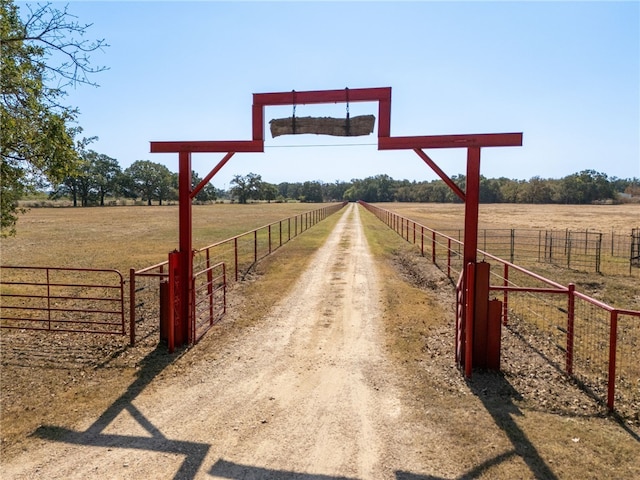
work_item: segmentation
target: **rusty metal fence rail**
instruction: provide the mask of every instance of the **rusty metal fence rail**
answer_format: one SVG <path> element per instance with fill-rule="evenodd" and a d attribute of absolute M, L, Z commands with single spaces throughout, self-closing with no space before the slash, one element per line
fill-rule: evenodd
<path fill-rule="evenodd" d="M 208 270 L 214 265 L 224 265 L 224 284 L 244 279 L 258 261 L 271 254 L 289 241 L 344 207 L 347 202 L 341 202 L 280 220 L 193 251 L 193 267 L 195 272 Z M 130 340 L 132 345 L 138 340 L 157 333 L 160 314 L 160 283 L 168 278 L 168 260 L 139 270 L 130 269 Z M 226 290 L 219 290 L 217 298 L 223 301 L 226 297 Z M 215 317 L 223 306 L 217 302 L 213 308 Z M 208 320 L 203 319 L 201 311 L 198 315 L 198 322 L 204 325 Z M 200 305 L 201 292 L 194 300 L 194 305 Z"/>
<path fill-rule="evenodd" d="M 578 380 L 586 391 L 606 406 L 626 417 L 633 417 L 640 409 L 640 332 L 640 311 L 618 309 L 577 291 L 574 284 L 562 285 L 497 256 L 479 249 L 479 255 L 492 263 L 490 290 L 503 297 L 502 323 L 513 333 L 534 346 L 548 361 Z M 430 259 L 454 282 L 460 278 L 462 270 L 462 242 L 394 213 L 363 202 L 358 202 L 407 241 L 419 247 L 422 255 Z M 459 284 L 456 291 L 459 298 L 461 293 Z"/>
<path fill-rule="evenodd" d="M 125 334 L 124 279 L 120 272 L 116 270 L 81 268 L 2 266 L 0 288 L 0 327 L 5 329 L 40 330 L 59 332 L 76 332 L 102 334 Z"/>

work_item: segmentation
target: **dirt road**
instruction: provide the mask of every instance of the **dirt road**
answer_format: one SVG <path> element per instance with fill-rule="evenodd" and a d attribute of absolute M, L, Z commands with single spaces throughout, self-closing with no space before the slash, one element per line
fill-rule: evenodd
<path fill-rule="evenodd" d="M 311 480 L 334 479 L 383 479 L 422 478 L 418 447 L 414 446 L 416 434 L 409 409 L 403 402 L 391 363 L 385 358 L 379 311 L 380 295 L 376 269 L 364 237 L 357 208 L 352 204 L 345 212 L 323 247 L 317 251 L 294 289 L 270 314 L 260 328 L 252 328 L 223 348 L 212 362 L 197 359 L 200 345 L 184 354 L 193 357 L 188 368 L 152 376 L 142 375 L 117 402 L 99 416 L 87 418 L 72 430 L 51 425 L 37 429 L 34 447 L 3 465 L 2 479 L 76 479 L 205 478 L 237 479 L 296 478 Z M 420 445 L 426 442 L 422 431 Z"/>

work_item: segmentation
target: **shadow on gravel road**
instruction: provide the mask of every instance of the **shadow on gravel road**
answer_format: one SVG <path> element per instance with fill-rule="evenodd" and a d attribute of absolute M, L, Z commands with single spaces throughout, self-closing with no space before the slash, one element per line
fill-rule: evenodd
<path fill-rule="evenodd" d="M 198 472 L 210 448 L 209 444 L 167 439 L 132 403 L 140 393 L 150 384 L 152 380 L 179 356 L 180 352 L 172 355 L 168 354 L 165 346 L 159 346 L 142 360 L 138 377 L 128 388 L 87 430 L 80 432 L 57 426 L 41 426 L 32 434 L 37 437 L 48 440 L 86 446 L 113 448 L 123 448 L 159 452 L 171 454 L 182 455 L 186 457 L 175 475 L 174 479 L 193 479 Z M 107 434 L 102 432 L 124 411 L 128 412 L 150 436 L 134 436 Z"/>

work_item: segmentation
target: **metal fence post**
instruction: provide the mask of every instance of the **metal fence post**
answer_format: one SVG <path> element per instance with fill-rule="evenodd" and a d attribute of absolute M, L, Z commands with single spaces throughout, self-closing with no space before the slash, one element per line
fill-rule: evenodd
<path fill-rule="evenodd" d="M 447 243 L 447 277 L 451 279 L 451 238 L 448 238 Z"/>
<path fill-rule="evenodd" d="M 435 264 L 436 264 L 436 232 L 434 231 L 432 231 L 432 263 Z"/>
<path fill-rule="evenodd" d="M 238 272 L 238 237 L 234 237 L 234 262 L 235 276 L 235 280 L 237 283 L 239 277 Z"/>
<path fill-rule="evenodd" d="M 615 395 L 616 356 L 617 344 L 617 333 L 618 313 L 617 309 L 610 312 L 610 316 L 609 362 L 608 375 L 608 382 L 607 405 L 609 411 L 612 411 L 614 407 Z"/>
<path fill-rule="evenodd" d="M 131 267 L 130 271 L 129 280 L 130 285 L 129 288 L 129 305 L 130 313 L 129 311 L 130 323 L 130 346 L 135 346 L 135 312 L 136 308 L 135 297 L 136 288 L 135 281 L 135 269 Z"/>
<path fill-rule="evenodd" d="M 567 330 L 566 353 L 566 370 L 567 374 L 572 375 L 573 373 L 574 339 L 575 333 L 574 329 L 575 315 L 575 284 L 571 283 L 568 286 L 568 297 L 567 320 Z"/>
<path fill-rule="evenodd" d="M 258 256 L 258 247 L 257 234 L 257 230 L 254 230 L 254 263 L 257 262 Z"/>
<path fill-rule="evenodd" d="M 510 263 L 514 263 L 515 253 L 515 229 L 511 228 L 510 247 Z"/>

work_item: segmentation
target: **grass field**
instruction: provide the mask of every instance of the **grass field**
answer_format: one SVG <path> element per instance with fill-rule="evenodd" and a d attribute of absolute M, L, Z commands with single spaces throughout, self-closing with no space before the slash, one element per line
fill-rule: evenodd
<path fill-rule="evenodd" d="M 548 230 L 593 230 L 605 233 L 612 230 L 630 232 L 631 228 L 640 227 L 640 204 L 602 205 L 540 205 L 518 204 L 481 204 L 479 208 L 479 229 L 501 229 L 520 228 Z M 464 228 L 464 204 L 427 204 L 405 203 L 388 203 L 377 205 L 393 211 L 438 230 L 455 229 Z"/>
<path fill-rule="evenodd" d="M 112 268 L 126 272 L 130 268 L 142 268 L 166 260 L 168 253 L 178 248 L 179 228 L 178 206 L 124 206 L 119 207 L 65 208 L 34 208 L 19 219 L 16 237 L 1 239 L 1 263 L 13 265 L 71 267 Z M 193 245 L 196 249 L 287 217 L 319 208 L 320 204 L 301 203 L 273 204 L 219 204 L 193 207 Z"/>
<path fill-rule="evenodd" d="M 565 230 L 602 232 L 610 234 L 612 230 L 625 235 L 630 235 L 632 228 L 640 228 L 640 205 L 634 204 L 612 205 L 531 205 L 509 204 L 484 204 L 480 206 L 479 221 L 479 229 Z M 619 308 L 640 310 L 640 291 L 638 287 L 640 269 L 635 269 L 629 274 L 629 259 L 607 257 L 602 262 L 615 262 L 620 265 L 611 276 L 607 273 L 611 268 L 603 268 L 604 274 L 596 273 L 593 268 L 571 269 L 534 261 L 523 262 L 516 259 L 516 264 L 529 268 L 545 277 L 562 284 L 575 283 L 581 291 Z M 464 206 L 456 204 L 437 204 L 384 203 L 376 205 L 391 211 L 438 231 L 464 230 Z M 509 261 L 508 255 L 498 254 L 502 258 Z M 479 247 L 482 247 L 482 238 L 479 238 Z M 491 253 L 493 249 L 486 248 Z"/>
<path fill-rule="evenodd" d="M 505 365 L 506 376 L 478 376 L 475 383 L 466 383 L 453 364 L 453 291 L 450 284 L 435 272 L 417 273 L 415 249 L 369 214 L 362 216 L 370 246 L 379 263 L 387 297 L 382 299 L 389 353 L 406 372 L 406 397 L 418 407 L 417 425 L 426 417 L 437 423 L 444 446 L 460 459 L 460 470 L 469 474 L 466 478 L 544 478 L 541 472 L 553 471 L 557 478 L 636 478 L 640 473 L 637 459 L 640 454 L 640 437 L 603 415 L 593 403 L 559 375 L 539 365 Z M 122 269 L 140 268 L 165 260 L 167 253 L 178 246 L 178 212 L 175 206 L 162 207 L 131 207 L 34 209 L 19 220 L 17 237 L 0 240 L 2 263 L 15 265 L 93 267 Z M 29 441 L 28 434 L 40 424 L 58 424 L 62 416 L 69 422 L 92 417 L 112 403 L 136 377 L 139 359 L 149 353 L 149 348 L 126 349 L 105 364 L 109 367 L 90 369 L 85 365 L 30 367 L 3 366 L 3 378 L 25 383 L 11 388 L 2 387 L 2 448 L 15 452 Z M 217 331 L 204 338 L 200 354 L 218 350 L 236 328 L 259 327 L 262 316 L 291 288 L 312 253 L 326 237 L 339 214 L 324 221 L 260 263 L 248 282 L 242 282 L 234 292 L 236 309 Z M 639 219 L 639 206 L 571 207 L 525 206 L 482 205 L 481 224 L 504 228 L 534 225 L 538 228 L 568 228 L 569 219 L 593 219 L 577 228 L 629 227 Z M 196 248 L 317 207 L 313 204 L 227 205 L 194 206 L 194 244 Z M 380 205 L 436 228 L 460 228 L 464 207 L 457 205 L 384 204 Z M 563 399 L 575 395 L 570 405 L 551 404 L 553 394 Z M 424 445 L 425 463 L 433 461 L 429 444 Z M 624 290 L 640 297 L 635 283 Z M 21 407 L 26 401 L 31 406 L 27 412 Z M 561 395 L 553 387 L 567 388 Z M 181 369 L 190 360 L 186 354 Z M 606 284 L 607 278 L 598 278 L 599 283 Z"/>

